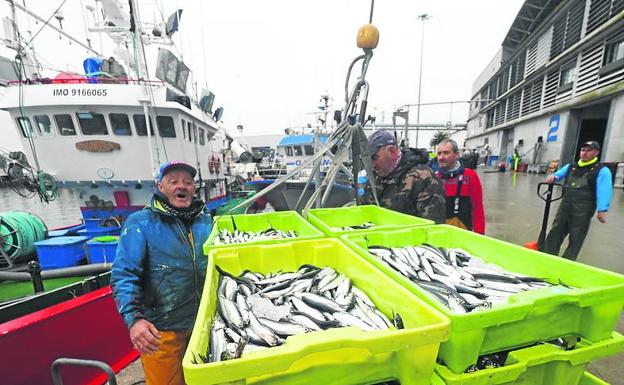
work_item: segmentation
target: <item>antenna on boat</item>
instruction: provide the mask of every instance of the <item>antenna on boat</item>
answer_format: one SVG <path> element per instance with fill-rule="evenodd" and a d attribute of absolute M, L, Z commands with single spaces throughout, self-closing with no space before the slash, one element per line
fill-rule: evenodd
<path fill-rule="evenodd" d="M 357 46 L 363 49 L 364 53 L 353 60 L 348 69 L 345 84 L 345 104 L 339 125 L 330 135 L 325 144 L 316 154 L 293 170 L 253 196 L 227 211 L 232 212 L 249 204 L 280 186 L 307 167 L 313 165 L 306 184 L 297 202 L 295 210 L 301 211 L 305 218 L 310 208 L 316 203 L 317 207 L 324 207 L 327 203 L 337 177 L 341 173 L 347 176 L 354 191 L 357 191 L 357 178 L 360 171 L 365 170 L 368 175 L 373 175 L 372 163 L 368 149 L 368 143 L 363 127 L 367 123 L 366 113 L 369 85 L 365 78 L 369 64 L 379 40 L 379 30 L 371 24 L 374 10 L 374 0 L 371 0 L 371 10 L 368 24 L 363 25 L 359 30 L 357 36 Z M 353 68 L 360 61 L 362 62 L 360 74 L 352 88 L 348 88 Z M 324 156 L 331 160 L 331 164 L 325 174 L 321 173 L 321 160 Z M 379 204 L 377 198 L 374 178 L 369 178 L 375 203 Z M 316 185 L 313 192 L 302 207 L 307 191 L 316 180 Z M 355 194 L 356 203 L 360 203 L 360 198 Z"/>

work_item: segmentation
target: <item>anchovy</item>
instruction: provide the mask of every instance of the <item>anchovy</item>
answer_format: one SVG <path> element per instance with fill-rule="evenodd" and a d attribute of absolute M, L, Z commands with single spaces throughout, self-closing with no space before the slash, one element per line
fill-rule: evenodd
<path fill-rule="evenodd" d="M 359 328 L 365 331 L 372 331 L 377 329 L 363 321 L 359 318 L 352 315 L 348 313 L 340 312 L 335 312 L 334 316 L 339 323 L 344 326 L 354 326 Z"/>
<path fill-rule="evenodd" d="M 279 343 L 279 339 L 271 329 L 263 325 L 255 316 L 252 311 L 250 314 L 250 327 L 254 334 L 261 338 L 264 342 L 270 346 L 275 346 Z"/>
<path fill-rule="evenodd" d="M 298 324 L 284 321 L 277 322 L 267 319 L 259 317 L 257 320 L 265 326 L 269 328 L 275 333 L 282 336 L 287 336 L 305 333 L 311 330 Z"/>
<path fill-rule="evenodd" d="M 309 293 L 304 293 L 300 295 L 300 296 L 303 301 L 308 304 L 315 307 L 320 309 L 329 311 L 333 313 L 343 311 L 342 307 L 333 301 L 321 296 L 315 294 Z"/>
<path fill-rule="evenodd" d="M 298 314 L 293 314 L 289 316 L 289 317 L 285 319 L 293 322 L 300 325 L 303 327 L 312 331 L 318 331 L 322 330 L 321 326 L 317 325 L 313 320 L 302 313 L 296 313 Z"/>
<path fill-rule="evenodd" d="M 222 358 L 222 354 L 225 352 L 227 343 L 226 336 L 224 329 L 225 327 L 220 320 L 215 320 L 213 324 L 213 329 L 211 330 L 210 347 L 210 360 L 214 362 L 219 362 Z"/>
<path fill-rule="evenodd" d="M 298 297 L 295 296 L 290 299 L 296 309 L 307 316 L 308 316 L 314 321 L 318 323 L 327 320 L 324 316 L 320 311 L 315 308 L 308 305 Z"/>
<path fill-rule="evenodd" d="M 363 302 L 372 307 L 376 307 L 373 301 L 369 298 L 367 294 L 362 291 L 358 288 L 354 286 L 352 286 L 352 290 L 358 299 L 362 300 Z"/>
<path fill-rule="evenodd" d="M 294 238 L 298 237 L 295 231 L 291 230 L 283 231 L 285 230 L 270 229 L 262 231 L 252 232 L 251 231 L 245 232 L 235 229 L 232 233 L 225 229 L 224 229 L 215 237 L 214 242 L 215 245 L 230 244 L 237 244 L 255 241 L 277 239 Z"/>
<path fill-rule="evenodd" d="M 242 320 L 245 325 L 248 325 L 250 321 L 249 313 L 249 309 L 246 301 L 242 294 L 239 293 L 236 297 L 236 302 L 237 310 L 239 311 Z"/>
<path fill-rule="evenodd" d="M 239 329 L 243 329 L 246 325 L 240 313 L 236 304 L 232 301 L 224 297 L 220 296 L 218 298 L 219 310 L 222 318 L 229 324 L 234 326 Z"/>

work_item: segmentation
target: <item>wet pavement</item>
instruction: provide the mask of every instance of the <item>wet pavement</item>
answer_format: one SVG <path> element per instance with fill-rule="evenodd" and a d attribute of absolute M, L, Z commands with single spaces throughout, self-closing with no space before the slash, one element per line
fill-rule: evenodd
<path fill-rule="evenodd" d="M 479 169 L 478 172 L 483 185 L 486 216 L 486 235 L 520 245 L 537 240 L 541 227 L 545 204 L 537 195 L 537 185 L 545 180 L 545 175 L 519 173 L 515 175 L 508 173 L 490 173 Z M 624 191 L 620 189 L 614 189 L 611 207 L 607 215 L 607 223 L 603 224 L 593 217 L 590 228 L 577 261 L 624 274 L 624 239 L 622 230 L 624 226 Z M 555 202 L 551 205 L 550 216 L 548 223 L 549 229 L 560 202 Z M 565 249 L 567 241 L 561 246 L 561 254 Z"/>

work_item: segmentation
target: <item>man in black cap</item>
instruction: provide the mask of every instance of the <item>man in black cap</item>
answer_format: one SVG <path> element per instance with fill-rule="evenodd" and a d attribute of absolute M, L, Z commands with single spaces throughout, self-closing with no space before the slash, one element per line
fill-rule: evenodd
<path fill-rule="evenodd" d="M 395 137 L 391 133 L 382 130 L 376 132 L 369 137 L 368 142 L 369 150 L 376 179 L 377 195 L 381 206 L 390 209 L 407 214 L 432 220 L 438 223 L 443 223 L 445 219 L 445 201 L 443 187 L 431 168 L 427 166 L 428 156 L 426 152 L 414 149 L 399 150 Z M 368 187 L 363 198 L 364 203 L 374 203 L 372 192 Z"/>
<path fill-rule="evenodd" d="M 579 162 L 567 164 L 559 170 L 546 178 L 547 184 L 563 180 L 564 195 L 550 231 L 545 241 L 544 251 L 557 256 L 565 236 L 569 235 L 569 244 L 563 255 L 566 259 L 576 260 L 588 231 L 593 214 L 597 211 L 597 218 L 599 222 L 606 223 L 606 214 L 609 208 L 612 192 L 612 178 L 610 169 L 597 161 L 600 150 L 600 144 L 595 141 L 587 141 L 581 145 Z"/>

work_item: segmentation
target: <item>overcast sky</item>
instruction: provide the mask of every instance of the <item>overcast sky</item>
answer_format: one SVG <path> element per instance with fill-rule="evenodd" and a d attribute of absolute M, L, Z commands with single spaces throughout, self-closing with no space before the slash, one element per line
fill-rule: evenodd
<path fill-rule="evenodd" d="M 244 126 L 244 134 L 282 133 L 285 128 L 316 124 L 313 112 L 317 110 L 320 95 L 327 93 L 332 97 L 334 107 L 341 108 L 344 103 L 344 83 L 348 64 L 362 52 L 355 44 L 358 28 L 369 21 L 370 0 L 236 0 L 171 1 L 164 0 L 162 6 L 165 17 L 178 7 L 183 9 L 180 32 L 175 35 L 176 42 L 181 43 L 184 59 L 194 71 L 201 87 L 204 82 L 216 95 L 215 106 L 223 106 L 225 110 L 223 121 L 232 132 L 238 123 Z M 403 104 L 417 102 L 422 23 L 416 17 L 424 13 L 431 15 L 425 26 L 422 103 L 470 99 L 473 82 L 498 50 L 523 1 L 516 0 L 376 0 L 373 23 L 380 30 L 380 40 L 371 62 L 367 78 L 370 84 L 369 113 L 377 116 L 377 122 L 391 121 L 392 111 Z M 421 122 L 443 123 L 452 119 L 455 124 L 467 120 L 467 105 L 454 105 L 452 112 L 448 105 L 436 108 L 426 107 L 421 108 Z M 78 1 L 68 0 L 62 10 L 65 16 L 64 28 L 84 34 Z M 30 0 L 26 3 L 46 19 L 62 1 Z M 157 16 L 152 0 L 139 0 L 140 5 L 151 10 L 142 12 L 143 21 L 151 21 Z M 51 45 L 42 40 L 36 47 L 43 55 Z M 60 60 L 57 52 L 49 61 Z"/>

